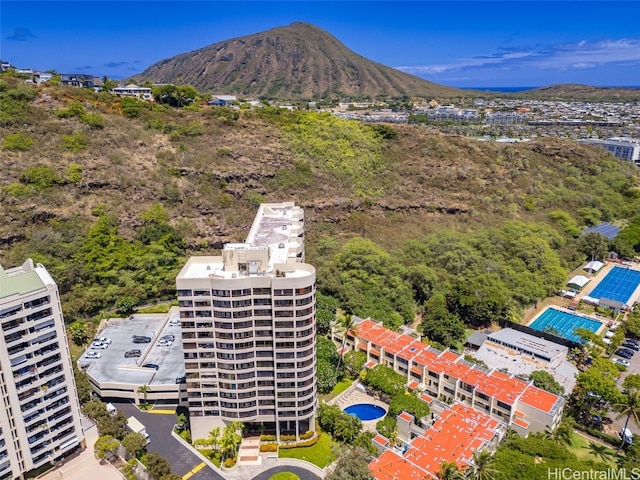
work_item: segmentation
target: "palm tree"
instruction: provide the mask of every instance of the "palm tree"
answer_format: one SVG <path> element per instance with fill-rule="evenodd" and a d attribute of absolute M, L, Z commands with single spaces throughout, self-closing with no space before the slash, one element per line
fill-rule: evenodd
<path fill-rule="evenodd" d="M 567 447 L 572 445 L 573 429 L 573 423 L 569 419 L 569 417 L 563 421 L 553 430 L 547 428 L 544 435 L 546 439 L 550 440 L 559 445 L 567 446 Z"/>
<path fill-rule="evenodd" d="M 640 391 L 634 388 L 630 388 L 625 398 L 625 401 L 614 405 L 614 408 L 621 413 L 616 418 L 620 418 L 626 415 L 626 420 L 623 429 L 626 430 L 628 426 L 629 421 L 632 417 L 636 424 L 640 426 Z M 622 443 L 618 449 L 618 450 L 624 446 L 626 439 L 623 434 Z"/>
<path fill-rule="evenodd" d="M 465 478 L 469 480 L 495 480 L 499 478 L 500 472 L 492 467 L 495 462 L 493 455 L 487 450 L 479 452 L 475 452 L 473 458 L 473 463 L 466 473 Z"/>
<path fill-rule="evenodd" d="M 143 395 L 144 403 L 145 406 L 147 403 L 147 397 L 149 392 L 149 388 L 148 385 L 142 385 L 137 389 L 137 393 Z"/>
<path fill-rule="evenodd" d="M 352 315 L 346 315 L 342 322 L 345 327 L 345 332 L 344 330 L 343 337 L 341 347 L 341 353 L 339 356 L 337 366 L 336 368 L 339 373 L 341 365 L 344 355 L 344 351 L 347 339 L 347 333 L 354 327 L 355 317 Z M 356 347 L 353 351 L 357 351 Z"/>
<path fill-rule="evenodd" d="M 605 445 L 590 441 L 588 447 L 582 447 L 589 449 L 592 456 L 600 459 L 604 463 L 608 463 L 612 459 L 613 453 L 609 448 Z"/>
<path fill-rule="evenodd" d="M 213 450 L 218 450 L 221 441 L 220 434 L 220 427 L 216 427 L 209 432 L 209 438 L 210 444 Z"/>
<path fill-rule="evenodd" d="M 244 426 L 242 422 L 234 421 L 225 427 L 220 440 L 220 447 L 222 451 L 222 456 L 223 460 L 226 458 L 231 458 L 235 455 L 237 448 L 242 441 L 242 435 L 238 433 Z"/>
<path fill-rule="evenodd" d="M 438 480 L 460 480 L 464 479 L 464 475 L 462 473 L 458 468 L 456 462 L 449 462 L 443 461 L 440 467 L 440 470 L 436 473 Z"/>

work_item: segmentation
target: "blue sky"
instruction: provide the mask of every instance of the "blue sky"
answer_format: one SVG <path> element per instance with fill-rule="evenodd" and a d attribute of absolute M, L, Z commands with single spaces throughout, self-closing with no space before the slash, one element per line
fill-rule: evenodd
<path fill-rule="evenodd" d="M 309 22 L 327 31 L 352 50 L 367 58 L 441 84 L 459 87 L 520 86 L 540 86 L 558 83 L 579 83 L 601 86 L 640 86 L 640 1 L 628 1 L 448 1 L 221 1 L 59 1 L 3 0 L 0 4 L 0 58 L 21 68 L 52 69 L 62 73 L 87 73 L 114 78 L 125 78 L 142 71 L 156 61 L 235 37 L 259 32 L 298 21 Z"/>

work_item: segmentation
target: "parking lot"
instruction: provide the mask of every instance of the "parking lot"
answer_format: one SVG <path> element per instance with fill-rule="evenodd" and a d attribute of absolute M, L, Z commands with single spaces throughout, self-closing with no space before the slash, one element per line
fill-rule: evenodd
<path fill-rule="evenodd" d="M 86 350 L 99 352 L 102 358 L 87 358 L 86 353 L 81 357 L 78 363 L 88 374 L 93 384 L 101 387 L 101 397 L 121 396 L 115 392 L 127 391 L 135 392 L 140 385 L 148 385 L 152 392 L 162 390 L 165 398 L 170 397 L 177 401 L 179 393 L 180 385 L 176 383 L 176 379 L 185 376 L 181 331 L 177 309 L 167 314 L 135 315 L 126 319 L 112 319 L 97 336 L 109 338 L 111 342 L 106 349 Z M 149 343 L 134 343 L 133 336 L 145 336 L 151 338 Z M 133 350 L 140 350 L 140 357 L 125 355 Z M 175 339 L 171 342 L 162 342 L 163 337 L 170 335 Z M 155 365 L 152 367 L 142 367 L 147 364 Z M 155 397 L 150 395 L 151 400 Z"/>
<path fill-rule="evenodd" d="M 620 390 L 622 391 L 623 389 L 622 385 L 627 375 L 632 374 L 640 374 L 640 351 L 637 351 L 628 361 L 630 365 L 626 370 L 622 372 L 617 382 Z M 624 425 L 626 420 L 626 416 L 616 420 L 616 415 L 615 412 L 608 415 L 612 422 L 610 426 L 612 434 L 617 435 L 620 430 Z M 636 435 L 640 435 L 640 428 L 633 420 L 629 420 L 628 428 Z M 622 358 L 617 355 L 613 354 L 612 358 Z"/>

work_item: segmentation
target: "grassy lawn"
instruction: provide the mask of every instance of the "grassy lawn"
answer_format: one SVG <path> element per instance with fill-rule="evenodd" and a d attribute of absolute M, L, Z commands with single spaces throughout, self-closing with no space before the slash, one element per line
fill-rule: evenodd
<path fill-rule="evenodd" d="M 308 447 L 300 447 L 288 449 L 279 449 L 279 458 L 293 458 L 307 461 L 316 465 L 322 469 L 335 460 L 335 458 L 331 449 L 332 440 L 329 434 L 323 432 L 319 440 L 315 445 Z"/>
<path fill-rule="evenodd" d="M 339 395 L 352 385 L 355 380 L 349 378 L 345 378 L 338 382 L 330 393 L 325 395 L 320 395 L 320 400 L 328 401 L 338 396 Z"/>
<path fill-rule="evenodd" d="M 290 472 L 281 472 L 271 476 L 269 480 L 300 480 L 300 477 Z"/>
<path fill-rule="evenodd" d="M 587 461 L 602 462 L 602 459 L 593 455 L 589 447 L 589 444 L 592 440 L 574 432 L 572 440 L 572 445 L 567 449 L 571 452 L 580 460 Z M 607 447 L 607 451 L 610 453 L 611 457 L 607 463 L 611 466 L 615 466 L 615 461 L 616 457 L 615 450 Z M 601 444 L 598 442 L 594 441 L 594 443 Z"/>

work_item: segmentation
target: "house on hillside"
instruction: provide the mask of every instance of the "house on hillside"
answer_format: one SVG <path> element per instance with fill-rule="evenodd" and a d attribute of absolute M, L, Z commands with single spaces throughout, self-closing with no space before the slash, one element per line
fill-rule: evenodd
<path fill-rule="evenodd" d="M 64 85 L 85 88 L 94 88 L 93 79 L 93 75 L 85 74 L 60 74 L 61 83 Z"/>
<path fill-rule="evenodd" d="M 209 105 L 214 106 L 230 106 L 237 100 L 236 96 L 230 95 L 221 95 L 217 96 L 212 96 L 212 100 L 208 102 Z"/>
<path fill-rule="evenodd" d="M 153 97 L 151 88 L 146 87 L 142 87 L 132 83 L 125 86 L 121 85 L 111 90 L 112 93 L 119 96 L 136 97 L 142 99 L 146 101 L 153 101 Z"/>

